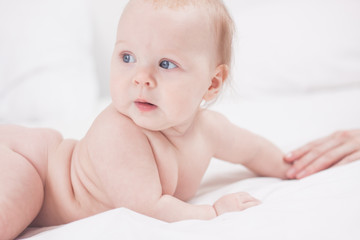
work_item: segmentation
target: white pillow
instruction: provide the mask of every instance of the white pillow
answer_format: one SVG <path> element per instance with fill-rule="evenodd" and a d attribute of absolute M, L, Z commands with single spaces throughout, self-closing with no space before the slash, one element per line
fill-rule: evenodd
<path fill-rule="evenodd" d="M 23 123 L 72 121 L 82 118 L 91 114 L 97 94 L 97 85 L 95 75 L 94 59 L 92 49 L 92 33 L 86 0 L 63 0 L 59 1 L 37 0 L 1 0 L 0 5 L 0 122 Z"/>
<path fill-rule="evenodd" d="M 229 8 L 237 25 L 237 37 L 235 57 L 234 77 L 233 81 L 237 84 L 238 91 L 243 95 L 250 96 L 269 94 L 289 94 L 346 88 L 360 87 L 360 1 L 355 0 L 226 0 L 224 1 Z"/>

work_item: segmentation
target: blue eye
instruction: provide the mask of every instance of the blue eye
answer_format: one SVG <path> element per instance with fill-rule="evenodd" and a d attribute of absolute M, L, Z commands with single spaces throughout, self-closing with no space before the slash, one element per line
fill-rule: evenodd
<path fill-rule="evenodd" d="M 131 63 L 135 62 L 135 58 L 131 55 L 126 53 L 125 55 L 124 53 L 122 57 L 123 61 L 123 62 L 127 63 Z"/>
<path fill-rule="evenodd" d="M 161 68 L 167 69 L 171 69 L 178 68 L 176 67 L 178 66 L 173 63 L 167 60 L 162 60 L 164 61 L 161 61 L 159 65 Z"/>

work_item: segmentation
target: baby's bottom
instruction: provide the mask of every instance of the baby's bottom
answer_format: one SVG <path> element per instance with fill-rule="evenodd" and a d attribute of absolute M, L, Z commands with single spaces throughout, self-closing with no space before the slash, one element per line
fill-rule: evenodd
<path fill-rule="evenodd" d="M 9 125 L 0 125 L 0 239 L 13 239 L 25 229 L 30 224 L 40 211 L 43 202 L 44 194 L 44 186 L 46 175 L 48 151 L 50 146 L 54 146 L 54 143 L 62 137 L 54 131 L 43 129 L 32 129 Z"/>

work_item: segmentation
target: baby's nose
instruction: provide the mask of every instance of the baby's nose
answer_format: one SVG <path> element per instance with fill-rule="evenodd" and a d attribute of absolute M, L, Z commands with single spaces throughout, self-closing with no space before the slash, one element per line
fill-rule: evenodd
<path fill-rule="evenodd" d="M 152 88 L 156 86 L 156 82 L 154 78 L 154 77 L 149 74 L 145 73 L 139 73 L 141 74 L 137 74 L 133 80 L 133 83 L 137 86 L 143 86 Z"/>

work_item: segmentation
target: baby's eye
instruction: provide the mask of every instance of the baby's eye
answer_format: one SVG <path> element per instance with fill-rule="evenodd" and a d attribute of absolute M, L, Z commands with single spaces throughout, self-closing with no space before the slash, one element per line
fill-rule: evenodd
<path fill-rule="evenodd" d="M 135 58 L 130 54 L 126 53 L 122 55 L 123 62 L 127 63 L 131 63 L 136 62 Z"/>
<path fill-rule="evenodd" d="M 170 69 L 177 68 L 177 67 L 178 66 L 173 63 L 167 60 L 164 60 L 160 62 L 159 66 L 162 68 L 166 69 Z"/>

